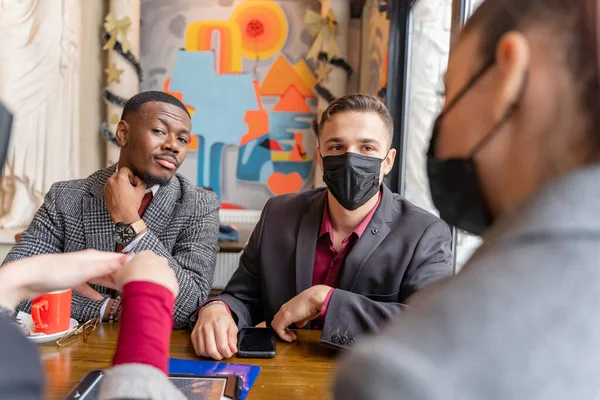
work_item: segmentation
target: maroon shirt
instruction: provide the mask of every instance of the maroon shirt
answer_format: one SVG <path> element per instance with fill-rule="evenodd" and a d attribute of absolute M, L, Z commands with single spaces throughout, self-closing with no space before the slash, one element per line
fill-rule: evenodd
<path fill-rule="evenodd" d="M 380 190 L 377 202 L 373 208 L 358 226 L 352 231 L 350 235 L 343 240 L 341 249 L 338 253 L 333 246 L 333 230 L 330 219 L 326 199 L 325 203 L 321 226 L 317 240 L 313 270 L 313 275 L 312 286 L 323 284 L 334 288 L 329 291 L 319 315 L 315 321 L 315 330 L 321 327 L 325 317 L 330 299 L 339 282 L 339 277 L 342 270 L 346 256 L 351 250 L 355 243 L 362 235 L 366 229 L 379 205 L 381 200 L 381 192 Z M 198 312 L 205 306 L 215 300 L 209 300 L 199 307 Z M 231 311 L 226 303 L 223 303 L 231 316 Z"/>
<path fill-rule="evenodd" d="M 342 247 L 339 252 L 334 249 L 333 242 L 333 231 L 326 201 L 320 230 L 317 241 L 313 271 L 313 278 L 312 285 L 326 285 L 337 289 L 339 281 L 339 277 L 343 269 L 344 262 L 346 257 L 365 231 L 381 201 L 381 190 L 378 196 L 378 200 L 374 207 L 358 226 L 342 241 Z M 316 323 L 321 325 L 326 314 L 328 305 L 334 289 L 329 291 Z"/>

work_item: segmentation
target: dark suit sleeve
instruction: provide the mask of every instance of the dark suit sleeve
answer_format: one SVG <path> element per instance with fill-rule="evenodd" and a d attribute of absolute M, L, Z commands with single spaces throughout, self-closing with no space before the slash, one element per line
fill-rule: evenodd
<path fill-rule="evenodd" d="M 38 400 L 43 398 L 43 394 L 44 382 L 43 373 L 36 346 L 27 339 L 17 326 L 4 317 L 0 317 L 0 398 L 5 399 Z"/>
<path fill-rule="evenodd" d="M 336 347 L 349 347 L 353 345 L 358 337 L 362 336 L 366 333 L 376 331 L 383 323 L 399 313 L 405 305 L 398 302 L 386 302 L 373 300 L 361 294 L 337 289 L 333 293 L 328 305 L 322 333 L 321 341 Z M 448 227 L 442 220 L 437 220 L 427 227 L 417 245 L 412 259 L 406 271 L 398 292 L 394 297 L 403 301 L 411 295 L 436 280 L 450 275 L 452 270 L 451 235 Z"/>
<path fill-rule="evenodd" d="M 246 326 L 251 326 L 264 320 L 262 307 L 261 296 L 260 257 L 260 248 L 261 240 L 270 201 L 268 201 L 263 209 L 260 219 L 252 233 L 246 246 L 241 255 L 239 265 L 226 287 L 221 295 L 215 298 L 215 300 L 220 300 L 225 302 L 237 319 L 237 324 L 239 328 Z"/>
<path fill-rule="evenodd" d="M 174 314 L 174 329 L 181 329 L 189 327 L 189 317 L 208 297 L 212 284 L 218 250 L 219 210 L 219 200 L 215 193 L 207 191 L 201 196 L 195 212 L 187 223 L 187 227 L 180 232 L 172 252 L 164 246 L 155 233 L 149 230 L 147 232 L 132 250 L 132 252 L 140 252 L 146 250 L 150 250 L 168 260 L 170 266 L 175 272 L 179 285 L 179 293 L 176 299 Z"/>

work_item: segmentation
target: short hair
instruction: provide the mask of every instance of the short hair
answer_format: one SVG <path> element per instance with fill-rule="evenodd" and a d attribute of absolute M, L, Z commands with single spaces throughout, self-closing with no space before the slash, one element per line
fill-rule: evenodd
<path fill-rule="evenodd" d="M 556 52 L 554 57 L 570 74 L 573 86 L 579 96 L 579 107 L 589 119 L 590 130 L 594 132 L 594 137 L 597 141 L 596 145 L 600 148 L 600 135 L 596 134 L 600 128 L 600 79 L 598 62 L 600 47 L 598 40 L 597 9 L 597 0 L 488 0 L 480 5 L 466 24 L 463 32 L 477 31 L 480 35 L 479 48 L 480 64 L 495 58 L 497 45 L 504 34 L 513 31 L 523 32 L 532 27 L 545 29 L 544 37 L 548 38 L 547 48 Z"/>
<path fill-rule="evenodd" d="M 378 114 L 379 116 L 385 124 L 389 135 L 389 142 L 391 146 L 393 135 L 393 120 L 391 115 L 384 103 L 375 96 L 367 94 L 356 93 L 347 95 L 334 100 L 323 112 L 318 126 L 317 135 L 318 136 L 325 123 L 331 120 L 334 115 L 347 112 L 370 112 Z"/>
<path fill-rule="evenodd" d="M 163 91 L 146 91 L 137 94 L 130 98 L 125 105 L 122 114 L 121 119 L 124 120 L 131 114 L 139 111 L 143 104 L 150 102 L 159 102 L 171 104 L 180 108 L 185 111 L 187 115 L 191 118 L 191 116 L 185 105 L 175 97 Z"/>

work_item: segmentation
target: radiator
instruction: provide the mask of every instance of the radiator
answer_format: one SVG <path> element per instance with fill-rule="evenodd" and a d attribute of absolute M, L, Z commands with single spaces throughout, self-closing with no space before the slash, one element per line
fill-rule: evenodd
<path fill-rule="evenodd" d="M 223 289 L 238 266 L 240 255 L 242 253 L 219 253 L 217 256 L 217 262 L 214 275 L 213 288 L 216 289 Z M 261 212 L 260 210 L 220 210 L 220 219 L 222 224 L 231 225 L 255 225 L 259 220 Z"/>

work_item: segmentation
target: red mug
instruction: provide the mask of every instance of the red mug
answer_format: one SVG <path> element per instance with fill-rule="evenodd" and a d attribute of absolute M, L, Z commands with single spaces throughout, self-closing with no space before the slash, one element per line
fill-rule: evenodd
<path fill-rule="evenodd" d="M 39 333 L 52 334 L 67 331 L 70 327 L 71 308 L 72 296 L 72 289 L 61 291 L 56 291 L 44 294 L 32 300 L 31 313 L 34 326 L 34 332 Z"/>

